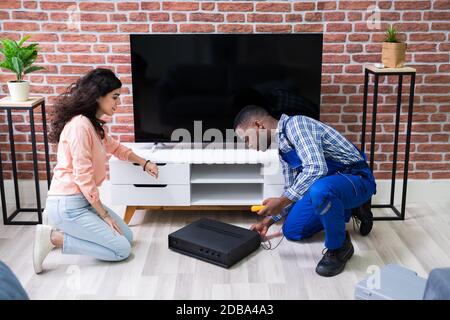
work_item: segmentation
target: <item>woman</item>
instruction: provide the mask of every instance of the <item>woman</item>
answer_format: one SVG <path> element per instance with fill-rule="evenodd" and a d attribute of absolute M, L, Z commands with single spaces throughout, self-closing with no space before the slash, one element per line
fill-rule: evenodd
<path fill-rule="evenodd" d="M 55 105 L 55 112 L 51 126 L 50 141 L 58 144 L 57 161 L 46 204 L 46 213 L 57 229 L 53 230 L 51 226 L 37 224 L 33 252 L 33 264 L 36 273 L 41 273 L 43 260 L 54 247 L 62 248 L 62 253 L 88 255 L 104 261 L 118 261 L 126 259 L 131 252 L 132 232 L 120 217 L 100 201 L 98 188 L 106 176 L 107 153 L 142 166 L 145 172 L 156 178 L 158 174 L 158 167 L 153 163 L 140 157 L 108 135 L 103 128 L 105 121 L 101 120 L 102 115 L 112 116 L 116 110 L 119 100 L 121 82 L 111 70 L 98 68 L 84 75 L 61 96 Z"/>

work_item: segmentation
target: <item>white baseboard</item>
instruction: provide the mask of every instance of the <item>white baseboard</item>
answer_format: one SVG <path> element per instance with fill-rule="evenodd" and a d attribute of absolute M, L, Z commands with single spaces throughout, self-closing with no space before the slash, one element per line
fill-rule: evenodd
<path fill-rule="evenodd" d="M 407 191 L 407 202 L 436 201 L 447 201 L 450 190 L 450 180 L 409 180 Z M 34 181 L 30 180 L 21 180 L 19 183 L 19 191 L 21 203 L 31 205 L 36 204 Z M 390 198 L 390 180 L 377 180 L 377 194 L 374 196 L 373 203 L 388 203 Z M 5 180 L 6 196 L 6 201 L 8 205 L 15 205 L 14 189 L 12 180 Z M 109 181 L 105 181 L 101 187 L 100 190 L 102 200 L 107 206 L 110 202 Z M 47 185 L 46 181 L 40 181 L 41 195 L 41 201 L 44 206 L 47 193 Z M 396 180 L 396 203 L 401 202 L 402 180 Z"/>

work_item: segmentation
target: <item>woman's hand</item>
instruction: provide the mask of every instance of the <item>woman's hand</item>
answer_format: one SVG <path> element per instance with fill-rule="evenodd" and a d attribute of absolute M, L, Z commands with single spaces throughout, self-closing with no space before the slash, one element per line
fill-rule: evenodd
<path fill-rule="evenodd" d="M 117 231 L 120 235 L 124 235 L 123 234 L 119 226 L 115 220 L 108 214 L 106 214 L 103 218 L 103 220 L 114 230 L 112 231 Z"/>
<path fill-rule="evenodd" d="M 159 174 L 158 166 L 154 163 L 149 161 L 145 167 L 145 171 L 156 179 L 158 178 L 158 172 Z"/>

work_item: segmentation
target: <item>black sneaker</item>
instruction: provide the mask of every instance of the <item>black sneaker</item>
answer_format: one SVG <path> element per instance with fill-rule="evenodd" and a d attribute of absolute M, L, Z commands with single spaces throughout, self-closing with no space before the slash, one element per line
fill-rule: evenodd
<path fill-rule="evenodd" d="M 366 236 L 371 232 L 373 225 L 373 215 L 371 209 L 371 201 L 369 200 L 361 206 L 356 208 L 352 209 L 352 218 L 354 219 L 354 223 L 359 227 L 359 231 L 362 236 Z"/>
<path fill-rule="evenodd" d="M 347 261 L 353 256 L 354 250 L 349 234 L 346 231 L 346 237 L 343 247 L 333 250 L 323 249 L 327 251 L 323 253 L 323 257 L 316 267 L 316 272 L 320 275 L 326 277 L 331 277 L 341 273 L 344 269 Z"/>

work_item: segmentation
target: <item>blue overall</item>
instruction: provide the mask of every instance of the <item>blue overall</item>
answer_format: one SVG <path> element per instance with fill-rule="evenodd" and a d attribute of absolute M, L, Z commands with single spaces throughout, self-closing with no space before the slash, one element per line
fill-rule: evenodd
<path fill-rule="evenodd" d="M 283 226 L 283 233 L 288 240 L 299 240 L 307 238 L 324 229 L 325 233 L 325 247 L 332 250 L 339 248 L 343 245 L 345 238 L 345 224 L 351 219 L 351 209 L 358 207 L 369 200 L 376 191 L 376 186 L 374 177 L 366 162 L 366 156 L 360 152 L 364 160 L 351 165 L 346 165 L 326 158 L 328 170 L 327 175 L 315 181 L 301 199 L 292 204 Z M 292 168 L 302 170 L 302 163 L 294 147 L 291 151 L 284 153 L 280 152 L 282 159 Z"/>

